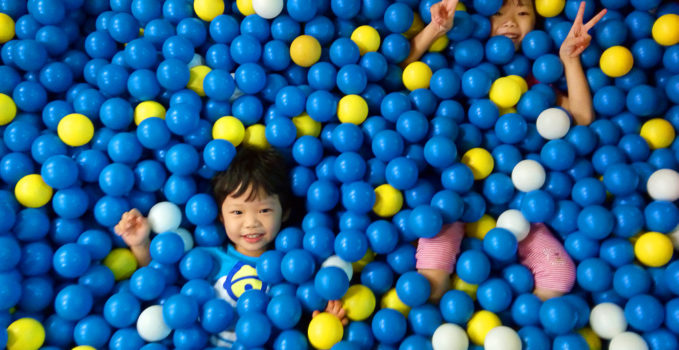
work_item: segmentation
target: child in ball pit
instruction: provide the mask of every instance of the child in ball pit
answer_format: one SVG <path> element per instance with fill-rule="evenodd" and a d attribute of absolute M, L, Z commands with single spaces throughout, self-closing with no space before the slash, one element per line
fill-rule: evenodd
<path fill-rule="evenodd" d="M 529 268 L 534 276 L 535 284 L 534 294 L 543 300 L 559 296 L 570 291 L 574 285 L 575 275 L 575 265 L 561 244 L 544 224 L 537 223 L 532 225 L 528 236 L 519 243 L 518 253 L 521 263 Z M 568 88 L 568 96 L 557 92 L 557 104 L 571 113 L 576 124 L 587 125 L 593 121 L 592 97 L 580 60 L 580 55 L 589 45 L 592 37 L 587 33 L 606 13 L 605 8 L 584 25 L 583 22 L 585 4 L 584 0 L 580 5 L 578 12 L 570 31 L 560 47 L 559 56 L 563 64 Z M 447 290 L 464 234 L 464 224 L 459 222 L 444 226 L 437 236 L 427 239 L 422 237 L 418 242 L 416 257 L 418 271 L 428 278 L 432 286 L 431 300 L 437 301 Z M 524 37 L 535 28 L 536 16 L 533 2 L 529 0 L 504 0 L 500 10 L 491 17 L 491 35 L 504 35 L 511 39 L 517 51 Z M 411 40 L 411 52 L 404 65 L 419 59 L 435 40 L 449 31 L 452 27 L 458 0 L 443 0 L 430 7 L 432 21 Z"/>
<path fill-rule="evenodd" d="M 203 247 L 214 259 L 214 267 L 208 278 L 213 285 L 217 296 L 225 300 L 235 307 L 240 296 L 246 289 L 241 280 L 246 279 L 250 288 L 268 291 L 269 286 L 257 277 L 256 266 L 258 258 L 271 247 L 282 225 L 290 217 L 292 202 L 286 163 L 276 150 L 241 146 L 226 171 L 218 172 L 211 181 L 216 202 L 220 204 L 219 220 L 223 224 L 230 243 L 225 247 Z M 150 226 L 146 219 L 136 208 L 122 215 L 120 222 L 113 228 L 128 246 L 141 266 L 147 266 L 151 259 L 149 248 L 150 244 Z M 236 340 L 236 333 L 231 329 L 212 337 L 211 342 L 217 346 L 231 347 Z M 329 301 L 326 311 L 334 314 L 344 323 L 348 323 L 339 301 Z"/>

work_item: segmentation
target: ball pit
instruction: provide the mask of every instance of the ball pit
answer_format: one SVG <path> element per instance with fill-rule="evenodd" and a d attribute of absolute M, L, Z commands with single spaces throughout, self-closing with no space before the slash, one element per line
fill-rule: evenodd
<path fill-rule="evenodd" d="M 30 0 L 0 0 L 0 347 L 11 349 L 128 349 L 209 348 L 224 330 L 235 331 L 234 348 L 405 349 L 675 349 L 679 341 L 679 265 L 675 251 L 679 245 L 679 140 L 679 6 L 670 1 L 614 0 L 587 1 L 584 23 L 605 6 L 609 13 L 589 32 L 593 40 L 579 58 L 591 91 L 595 122 L 577 126 L 569 112 L 557 106 L 568 72 L 557 53 L 578 11 L 579 0 L 533 0 L 540 25 L 524 37 L 518 52 L 506 36 L 491 37 L 490 17 L 503 5 L 501 0 L 461 0 L 452 30 L 436 40 L 420 60 L 400 66 L 411 50 L 409 40 L 433 19 L 429 9 L 438 1 L 336 0 Z M 268 292 L 245 290 L 233 306 L 221 298 L 206 279 L 214 264 L 201 248 L 226 244 L 220 207 L 209 194 L 211 176 L 226 169 L 241 145 L 278 148 L 291 166 L 291 186 L 302 211 L 288 221 L 272 246 L 241 279 L 268 285 Z M 528 268 L 517 263 L 518 248 L 538 221 L 550 227 L 577 265 L 576 285 L 568 295 L 543 301 L 531 293 L 536 284 Z M 434 291 L 426 277 L 416 271 L 414 241 L 430 238 L 455 220 L 465 222 L 465 236 L 449 287 L 439 300 L 428 300 Z M 112 229 L 123 213 L 133 207 L 149 218 L 151 264 L 142 267 Z M 324 311 L 329 299 L 340 300 L 349 324 Z"/>

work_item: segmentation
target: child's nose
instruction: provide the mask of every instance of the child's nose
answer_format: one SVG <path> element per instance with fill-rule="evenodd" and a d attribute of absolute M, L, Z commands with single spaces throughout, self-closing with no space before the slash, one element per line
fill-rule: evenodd
<path fill-rule="evenodd" d="M 259 224 L 259 219 L 256 213 L 247 213 L 245 219 L 246 219 L 245 222 L 246 227 L 257 227 Z"/>

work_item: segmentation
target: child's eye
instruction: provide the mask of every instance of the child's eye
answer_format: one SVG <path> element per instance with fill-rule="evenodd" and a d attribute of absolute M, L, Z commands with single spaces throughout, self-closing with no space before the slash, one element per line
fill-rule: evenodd
<path fill-rule="evenodd" d="M 236 215 L 241 215 L 243 212 L 239 210 L 234 210 L 230 212 L 233 214 Z"/>
<path fill-rule="evenodd" d="M 493 16 L 498 17 L 502 16 L 502 13 L 500 12 L 496 12 L 498 13 L 493 14 Z"/>
<path fill-rule="evenodd" d="M 526 11 L 523 11 L 518 14 L 521 16 L 530 16 L 530 13 Z"/>
<path fill-rule="evenodd" d="M 265 209 L 261 209 L 260 212 L 261 213 L 269 213 L 273 211 L 273 209 L 269 208 L 263 208 Z"/>

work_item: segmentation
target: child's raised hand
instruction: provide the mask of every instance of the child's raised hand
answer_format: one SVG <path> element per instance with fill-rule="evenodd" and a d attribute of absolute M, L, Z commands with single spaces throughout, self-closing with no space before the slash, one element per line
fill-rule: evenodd
<path fill-rule="evenodd" d="M 150 228 L 148 221 L 137 209 L 132 209 L 122 215 L 121 219 L 117 225 L 114 228 L 115 233 L 118 234 L 129 247 L 135 247 L 143 245 L 149 242 Z"/>
<path fill-rule="evenodd" d="M 434 4 L 430 7 L 431 19 L 432 23 L 436 24 L 437 28 L 440 33 L 445 33 L 452 29 L 455 12 L 457 5 L 459 0 L 443 0 Z"/>
<path fill-rule="evenodd" d="M 588 32 L 606 13 L 606 8 L 601 11 L 589 21 L 585 24 L 583 24 L 583 19 L 586 3 L 582 1 L 575 19 L 571 28 L 567 36 L 561 45 L 559 54 L 562 59 L 575 58 L 579 56 L 589 45 L 591 41 L 591 37 Z"/>
<path fill-rule="evenodd" d="M 339 300 L 330 300 L 327 305 L 325 312 L 335 315 L 341 322 L 344 327 L 348 324 L 348 319 L 346 316 L 346 312 L 342 306 L 342 302 Z M 312 317 L 316 317 L 321 312 L 317 310 L 312 313 Z"/>

